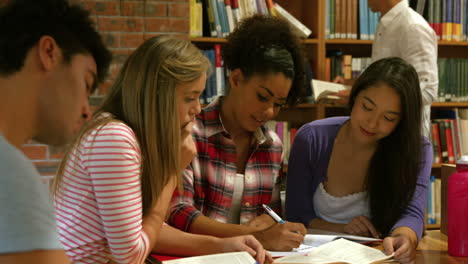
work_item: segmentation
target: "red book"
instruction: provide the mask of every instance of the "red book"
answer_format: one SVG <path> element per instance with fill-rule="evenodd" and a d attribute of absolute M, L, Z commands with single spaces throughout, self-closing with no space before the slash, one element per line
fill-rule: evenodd
<path fill-rule="evenodd" d="M 447 143 L 448 158 L 448 162 L 454 164 L 455 162 L 455 158 L 454 154 L 453 143 L 452 130 L 450 124 L 450 120 L 444 120 Z"/>
<path fill-rule="evenodd" d="M 441 163 L 442 161 L 441 145 L 440 140 L 439 130 L 439 126 L 437 123 L 433 123 L 431 124 L 432 130 L 432 141 L 434 153 L 434 163 Z"/>
<path fill-rule="evenodd" d="M 296 128 L 291 128 L 290 131 L 290 147 L 292 147 L 293 141 L 298 129 Z"/>

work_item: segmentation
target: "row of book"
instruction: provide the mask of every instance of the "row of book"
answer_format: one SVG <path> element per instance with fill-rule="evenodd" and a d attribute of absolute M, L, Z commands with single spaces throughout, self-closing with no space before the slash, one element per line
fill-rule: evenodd
<path fill-rule="evenodd" d="M 430 183 L 428 195 L 427 218 L 426 217 L 427 224 L 441 224 L 441 179 L 436 177 L 432 175 L 430 178 Z"/>
<path fill-rule="evenodd" d="M 431 138 L 430 138 L 433 148 L 433 159 L 434 163 L 450 163 L 454 164 L 458 158 L 465 154 L 468 154 L 468 109 L 464 108 L 449 110 L 439 110 L 433 111 L 432 116 L 439 117 L 445 117 L 432 119 L 431 126 Z"/>
<path fill-rule="evenodd" d="M 291 146 L 292 146 L 293 141 L 298 129 L 296 128 L 290 127 L 290 125 L 288 122 L 271 120 L 266 123 L 265 126 L 271 130 L 275 131 L 278 136 L 283 143 L 283 164 L 288 164 L 289 155 Z"/>
<path fill-rule="evenodd" d="M 370 10 L 368 6 L 368 0 L 326 0 L 325 27 L 325 35 L 326 39 L 352 39 L 373 40 L 379 18 L 379 13 L 375 13 Z"/>
<path fill-rule="evenodd" d="M 190 35 L 193 37 L 225 37 L 236 28 L 242 19 L 258 14 L 277 16 L 288 21 L 296 32 L 301 37 L 306 38 L 313 32 L 293 16 L 286 10 L 276 3 L 271 0 L 190 0 Z"/>
<path fill-rule="evenodd" d="M 429 24 L 434 30 L 440 40 L 455 41 L 468 41 L 468 9 L 467 0 L 410 0 L 410 5 L 427 20 Z"/>
<path fill-rule="evenodd" d="M 468 59 L 462 58 L 439 58 L 438 61 L 439 83 L 438 98 L 437 100 L 441 102 L 468 102 Z"/>
<path fill-rule="evenodd" d="M 200 97 L 200 104 L 208 104 L 212 102 L 217 96 L 221 96 L 225 94 L 227 74 L 226 74 L 221 53 L 221 44 L 214 44 L 214 49 L 204 50 L 203 51 L 205 55 L 210 61 L 213 69 L 213 73 L 207 78 L 205 90 Z"/>
<path fill-rule="evenodd" d="M 328 50 L 327 53 L 325 69 L 325 81 L 332 81 L 338 76 L 342 76 L 345 80 L 352 79 L 357 79 L 362 72 L 371 64 L 371 57 L 354 57 L 349 54 L 345 54 L 340 50 Z"/>

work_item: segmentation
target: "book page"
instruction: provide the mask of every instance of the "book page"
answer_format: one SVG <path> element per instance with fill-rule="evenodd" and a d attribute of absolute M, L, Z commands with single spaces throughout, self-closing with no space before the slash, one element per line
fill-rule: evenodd
<path fill-rule="evenodd" d="M 294 250 L 288 251 L 268 251 L 271 256 L 275 258 L 278 257 L 290 256 L 297 255 L 305 255 L 313 249 L 317 247 L 315 246 L 307 245 L 303 243 L 297 248 L 292 249 Z"/>
<path fill-rule="evenodd" d="M 350 86 L 341 84 L 323 81 L 313 79 L 311 80 L 311 84 L 313 91 L 313 95 L 316 102 L 323 98 L 333 99 L 333 96 L 330 96 L 330 93 L 338 92 L 339 91 L 348 89 L 352 88 Z M 334 96 L 335 99 L 338 99 L 338 96 Z"/>
<path fill-rule="evenodd" d="M 382 241 L 381 239 L 377 239 L 373 238 L 358 236 L 337 233 L 333 235 L 310 234 L 306 234 L 303 243 L 299 247 L 294 249 L 290 251 L 267 251 L 274 257 L 280 257 L 296 255 L 304 255 L 312 250 L 312 249 L 337 239 L 342 238 L 353 241 L 358 243 L 375 242 Z"/>
<path fill-rule="evenodd" d="M 382 251 L 369 247 L 341 238 L 340 239 L 332 241 L 314 249 L 305 256 L 290 256 L 277 259 L 274 263 L 309 263 L 320 264 L 342 262 L 352 264 L 368 264 L 390 259 L 392 255 L 388 256 Z M 319 262 L 317 259 L 323 259 Z"/>
<path fill-rule="evenodd" d="M 303 244 L 312 246 L 317 247 L 324 244 L 340 238 L 342 238 L 355 242 L 359 243 L 374 242 L 382 241 L 383 240 L 374 238 L 358 236 L 344 234 L 336 235 L 315 235 L 307 234 L 304 239 L 304 240 Z"/>
<path fill-rule="evenodd" d="M 164 261 L 161 263 L 166 264 L 221 264 L 219 263 L 228 264 L 253 264 L 257 263 L 255 259 L 250 255 L 246 252 L 234 252 L 230 253 L 215 254 L 200 256 L 184 258 L 174 260 Z"/>

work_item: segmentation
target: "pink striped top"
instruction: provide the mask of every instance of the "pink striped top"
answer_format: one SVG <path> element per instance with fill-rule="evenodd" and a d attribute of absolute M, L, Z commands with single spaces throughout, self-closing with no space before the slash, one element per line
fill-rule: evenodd
<path fill-rule="evenodd" d="M 93 130 L 89 135 L 84 137 L 72 151 L 64 171 L 61 191 L 56 194 L 55 201 L 56 214 L 60 238 L 68 256 L 76 263 L 107 263 L 111 258 L 118 263 L 142 263 L 150 251 L 148 238 L 142 229 L 142 201 L 140 183 L 140 150 L 135 136 L 131 128 L 122 123 L 111 122 Z"/>

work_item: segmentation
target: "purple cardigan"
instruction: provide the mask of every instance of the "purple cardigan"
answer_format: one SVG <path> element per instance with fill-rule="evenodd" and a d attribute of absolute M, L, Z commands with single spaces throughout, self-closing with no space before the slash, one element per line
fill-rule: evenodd
<path fill-rule="evenodd" d="M 315 212 L 312 198 L 319 184 L 325 180 L 327 176 L 328 165 L 332 150 L 334 141 L 340 128 L 350 117 L 334 117 L 325 119 L 314 121 L 305 125 L 298 130 L 290 153 L 287 178 L 286 205 L 286 219 L 293 222 L 301 222 L 307 226 L 312 219 L 317 217 Z M 413 198 L 402 216 L 395 224 L 392 229 L 403 226 L 406 226 L 414 230 L 420 240 L 423 231 L 425 210 L 427 205 L 428 193 L 432 163 L 432 147 L 428 140 L 424 138 L 422 157 L 422 166 L 417 179 L 416 189 Z"/>

